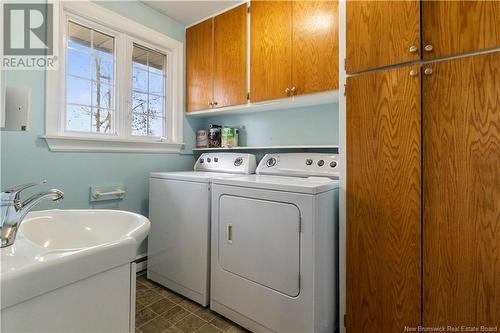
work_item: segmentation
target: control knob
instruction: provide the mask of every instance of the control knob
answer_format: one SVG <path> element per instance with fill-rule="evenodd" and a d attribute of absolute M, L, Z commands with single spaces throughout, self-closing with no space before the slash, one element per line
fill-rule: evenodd
<path fill-rule="evenodd" d="M 237 157 L 234 161 L 234 165 L 238 167 L 239 166 L 241 166 L 243 162 L 243 158 L 241 157 Z"/>
<path fill-rule="evenodd" d="M 266 163 L 267 167 L 271 167 L 275 166 L 277 161 L 276 162 L 276 158 L 272 157 L 270 158 L 266 161 Z"/>

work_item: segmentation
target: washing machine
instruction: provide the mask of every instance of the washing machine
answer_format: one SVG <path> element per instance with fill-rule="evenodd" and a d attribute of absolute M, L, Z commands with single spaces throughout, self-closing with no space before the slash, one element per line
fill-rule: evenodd
<path fill-rule="evenodd" d="M 198 158 L 194 167 L 194 171 L 172 172 L 154 172 L 150 174 L 149 218 L 151 222 L 151 228 L 148 240 L 148 251 L 147 274 L 148 278 L 204 306 L 208 305 L 209 297 L 210 231 L 210 205 L 211 187 L 210 182 L 213 177 L 226 178 L 238 176 L 255 172 L 256 164 L 255 156 L 251 154 L 225 153 L 205 153 Z"/>
<path fill-rule="evenodd" d="M 293 153 L 289 154 L 269 154 L 264 156 L 257 169 L 257 175 L 212 179 L 212 224 L 211 287 L 210 308 L 254 332 L 335 332 L 338 321 L 338 211 L 339 165 L 338 156 L 334 154 L 322 154 Z"/>

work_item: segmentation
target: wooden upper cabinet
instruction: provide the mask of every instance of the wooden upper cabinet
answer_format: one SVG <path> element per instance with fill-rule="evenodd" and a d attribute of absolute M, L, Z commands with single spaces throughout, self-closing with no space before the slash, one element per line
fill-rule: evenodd
<path fill-rule="evenodd" d="M 213 19 L 211 18 L 189 28 L 186 31 L 186 111 L 188 112 L 206 109 L 210 108 L 209 104 L 213 99 Z"/>
<path fill-rule="evenodd" d="M 421 133 L 420 77 L 418 65 L 411 65 L 347 78 L 347 122 L 346 126 L 347 202 L 347 293 L 346 322 L 347 332 L 367 332 L 376 333 L 401 332 L 405 326 L 415 327 L 421 324 Z"/>
<path fill-rule="evenodd" d="M 292 24 L 293 28 L 292 55 L 292 84 L 296 89 L 296 94 L 310 93 L 329 90 L 338 89 L 338 61 L 339 57 L 338 36 L 338 1 L 293 1 L 293 13 Z"/>
<path fill-rule="evenodd" d="M 346 37 L 347 41 L 346 50 L 346 69 L 347 73 L 353 73 L 385 66 L 420 60 L 420 1 L 411 0 L 403 1 L 377 1 L 369 0 L 365 1 L 355 0 L 348 0 L 346 6 Z"/>
<path fill-rule="evenodd" d="M 500 1 L 422 1 L 422 17 L 424 54 L 424 59 L 429 59 L 476 51 L 493 48 L 500 47 Z"/>
<path fill-rule="evenodd" d="M 247 100 L 247 27 L 246 23 L 247 11 L 246 3 L 219 15 L 214 18 L 214 94 L 213 99 L 217 107 L 245 104 Z"/>
<path fill-rule="evenodd" d="M 291 22 L 292 4 L 290 1 L 251 1 L 251 18 L 250 23 L 251 27 L 250 40 L 250 98 L 252 102 L 286 97 L 288 94 L 285 90 L 291 88 L 292 74 L 292 44 L 291 40 L 292 36 Z"/>
<path fill-rule="evenodd" d="M 432 74 L 423 76 L 423 222 L 424 229 L 423 326 L 434 327 L 443 325 L 460 326 L 500 326 L 500 74 L 500 52 L 486 54 L 454 59 L 425 65 L 426 69 L 432 69 Z"/>

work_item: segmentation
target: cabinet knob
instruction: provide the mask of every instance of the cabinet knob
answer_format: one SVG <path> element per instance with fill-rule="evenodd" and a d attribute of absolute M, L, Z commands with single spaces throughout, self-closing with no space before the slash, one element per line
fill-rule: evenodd
<path fill-rule="evenodd" d="M 214 101 L 212 102 L 214 106 L 218 105 L 218 102 L 216 101 Z"/>
<path fill-rule="evenodd" d="M 287 87 L 285 90 L 285 92 L 287 95 L 290 94 L 291 89 Z"/>
<path fill-rule="evenodd" d="M 209 100 L 208 105 L 210 108 L 213 104 L 213 102 L 211 101 L 210 102 Z"/>
<path fill-rule="evenodd" d="M 424 70 L 424 74 L 427 75 L 432 75 L 433 71 L 432 68 L 427 68 Z"/>
<path fill-rule="evenodd" d="M 296 87 L 292 87 L 290 90 L 291 93 L 295 95 L 297 91 Z"/>
<path fill-rule="evenodd" d="M 411 53 L 416 53 L 418 50 L 417 46 L 410 46 L 409 51 Z"/>
<path fill-rule="evenodd" d="M 433 46 L 430 44 L 429 44 L 425 46 L 424 49 L 426 52 L 431 52 L 433 50 Z"/>
<path fill-rule="evenodd" d="M 409 76 L 417 76 L 418 75 L 418 71 L 414 69 L 412 70 L 411 70 L 409 74 L 411 75 Z"/>

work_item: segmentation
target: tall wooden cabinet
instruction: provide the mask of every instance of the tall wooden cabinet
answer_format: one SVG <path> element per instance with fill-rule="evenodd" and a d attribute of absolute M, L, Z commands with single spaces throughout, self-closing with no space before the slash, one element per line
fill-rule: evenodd
<path fill-rule="evenodd" d="M 422 1 L 421 23 L 415 23 L 410 12 L 421 18 L 412 1 L 383 2 L 347 1 L 347 69 L 351 72 L 363 72 L 347 78 L 347 152 L 347 303 L 345 323 L 348 333 L 369 332 L 402 332 L 407 327 L 487 326 L 500 327 L 500 1 Z M 421 24 L 424 49 L 411 65 L 405 64 L 410 58 L 401 49 Z M 397 22 L 395 13 L 410 20 L 407 27 Z M 403 36 L 400 41 L 390 36 Z"/>
<path fill-rule="evenodd" d="M 338 89 L 338 1 L 251 1 L 250 63 L 250 101 L 257 101 L 267 100 L 334 89 Z"/>
<path fill-rule="evenodd" d="M 404 325 L 415 326 L 420 324 L 421 221 L 421 181 L 420 166 L 421 160 L 420 77 L 418 64 L 376 73 L 348 78 L 347 83 L 347 244 L 347 297 L 346 322 L 347 332 L 401 332 Z"/>
<path fill-rule="evenodd" d="M 500 326 L 500 52 L 427 64 L 424 67 L 428 74 L 423 77 L 423 221 L 424 230 L 423 323 L 427 326 L 455 325 L 478 326 Z"/>
<path fill-rule="evenodd" d="M 247 52 L 246 41 L 247 30 L 246 25 L 246 3 L 215 17 L 188 28 L 186 32 L 186 112 L 208 109 L 208 108 L 244 104 L 247 99 L 247 85 L 246 56 Z"/>

